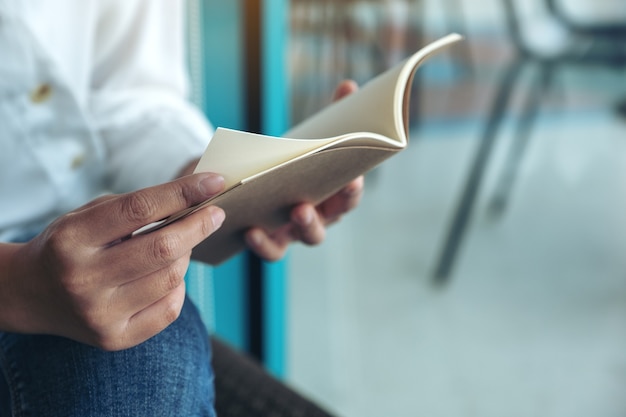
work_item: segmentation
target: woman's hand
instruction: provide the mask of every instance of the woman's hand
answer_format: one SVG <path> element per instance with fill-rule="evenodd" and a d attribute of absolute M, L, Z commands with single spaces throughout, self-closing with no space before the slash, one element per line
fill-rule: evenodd
<path fill-rule="evenodd" d="M 339 220 L 341 216 L 357 206 L 363 193 L 363 177 L 359 177 L 347 185 L 340 191 L 318 205 L 304 204 L 298 205 L 292 210 L 290 223 L 271 233 L 266 232 L 260 228 L 252 228 L 246 234 L 246 241 L 251 250 L 261 257 L 267 260 L 277 260 L 283 257 L 290 243 L 296 241 L 300 241 L 306 244 L 313 245 L 321 243 L 324 239 L 327 226 Z M 358 86 L 352 81 L 344 81 L 337 87 L 333 100 L 338 100 L 357 90 Z"/>
<path fill-rule="evenodd" d="M 24 245 L 0 244 L 0 329 L 16 332 L 60 335 L 107 350 L 118 350 L 134 346 L 157 334 L 177 318 L 182 308 L 185 292 L 184 279 L 192 248 L 220 227 L 224 219 L 224 212 L 216 207 L 208 207 L 157 231 L 129 238 L 137 229 L 205 200 L 223 189 L 223 178 L 214 174 L 200 174 L 185 177 L 169 183 L 122 195 L 106 196 L 57 219 L 40 235 Z"/>

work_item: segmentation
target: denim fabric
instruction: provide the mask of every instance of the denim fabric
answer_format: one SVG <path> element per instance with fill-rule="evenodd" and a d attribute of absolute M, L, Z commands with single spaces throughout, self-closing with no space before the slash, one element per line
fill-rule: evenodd
<path fill-rule="evenodd" d="M 0 333 L 0 417 L 15 416 L 51 417 L 122 416 L 215 416 L 214 407 L 213 373 L 210 364 L 211 351 L 207 333 L 195 306 L 187 298 L 179 319 L 159 334 L 139 346 L 119 352 L 107 352 L 60 337 Z"/>

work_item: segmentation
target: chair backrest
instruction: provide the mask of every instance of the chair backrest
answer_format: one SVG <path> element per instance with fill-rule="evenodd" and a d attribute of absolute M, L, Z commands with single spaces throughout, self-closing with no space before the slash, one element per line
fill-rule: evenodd
<path fill-rule="evenodd" d="M 570 0 L 536 0 L 529 2 L 525 0 L 502 0 L 506 17 L 506 22 L 511 39 L 520 53 L 524 55 L 570 62 L 574 61 L 622 67 L 626 64 L 626 1 L 620 0 L 625 16 L 621 20 L 616 17 L 611 24 L 600 19 L 601 14 L 590 15 L 584 23 L 580 20 L 574 20 L 574 3 Z M 602 0 L 581 0 L 576 2 L 579 6 L 589 3 L 600 4 Z M 580 13 L 583 9 L 579 7 L 576 13 Z"/>
<path fill-rule="evenodd" d="M 546 7 L 544 0 L 535 0 L 531 1 L 523 0 L 500 0 L 502 4 L 505 17 L 505 23 L 511 40 L 521 54 L 533 54 L 536 47 L 537 41 L 529 41 L 529 34 L 533 34 L 535 39 L 538 32 L 542 34 L 542 44 L 560 43 L 565 34 L 563 28 Z"/>
<path fill-rule="evenodd" d="M 547 8 L 554 16 L 570 27 L 583 29 L 587 27 L 616 26 L 626 26 L 626 2 L 623 0 L 580 0 L 576 1 L 568 0 L 545 0 Z"/>

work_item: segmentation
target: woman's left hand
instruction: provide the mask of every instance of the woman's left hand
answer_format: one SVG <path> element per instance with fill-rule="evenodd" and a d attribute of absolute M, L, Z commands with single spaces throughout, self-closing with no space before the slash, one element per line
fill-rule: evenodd
<path fill-rule="evenodd" d="M 362 176 L 348 184 L 338 192 L 316 206 L 307 203 L 296 206 L 291 213 L 291 222 L 273 232 L 269 233 L 260 228 L 252 228 L 246 234 L 246 242 L 250 249 L 262 258 L 272 261 L 277 260 L 283 257 L 290 243 L 297 241 L 310 245 L 320 244 L 324 239 L 327 226 L 339 220 L 341 216 L 357 206 L 362 196 L 364 180 Z M 344 81 L 337 87 L 333 100 L 338 100 L 357 90 L 357 85 L 352 81 Z"/>

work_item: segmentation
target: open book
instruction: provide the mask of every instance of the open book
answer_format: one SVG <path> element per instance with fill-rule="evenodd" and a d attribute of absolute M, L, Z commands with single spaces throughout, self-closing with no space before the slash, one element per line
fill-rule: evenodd
<path fill-rule="evenodd" d="M 200 205 L 173 216 L 156 227 L 162 227 L 207 205 L 217 205 L 226 211 L 226 219 L 220 229 L 194 249 L 194 257 L 210 264 L 219 264 L 244 248 L 243 234 L 252 226 L 259 226 L 271 231 L 288 222 L 290 211 L 295 205 L 304 202 L 318 203 L 335 193 L 349 182 L 408 146 L 408 112 L 410 89 L 416 69 L 431 55 L 462 39 L 461 35 L 451 34 L 426 46 L 402 63 L 370 81 L 354 93 L 332 104 L 286 133 L 283 138 L 267 136 L 220 128 L 215 133 L 194 172 L 217 172 L 225 177 L 225 191 Z"/>

